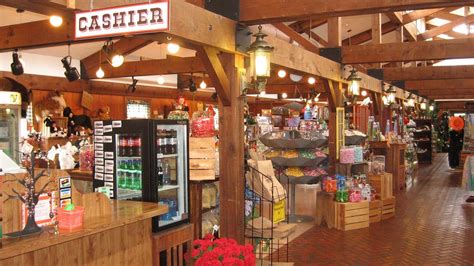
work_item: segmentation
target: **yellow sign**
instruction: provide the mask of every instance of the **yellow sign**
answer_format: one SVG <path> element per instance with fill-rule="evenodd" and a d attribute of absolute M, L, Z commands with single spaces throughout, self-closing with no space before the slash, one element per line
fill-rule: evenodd
<path fill-rule="evenodd" d="M 286 216 L 285 214 L 286 212 L 286 203 L 285 199 L 273 204 L 273 223 L 276 223 L 284 221 Z"/>
<path fill-rule="evenodd" d="M 21 103 L 21 94 L 17 92 L 5 91 L 0 91 L 0 104 L 7 104 L 20 105 Z"/>

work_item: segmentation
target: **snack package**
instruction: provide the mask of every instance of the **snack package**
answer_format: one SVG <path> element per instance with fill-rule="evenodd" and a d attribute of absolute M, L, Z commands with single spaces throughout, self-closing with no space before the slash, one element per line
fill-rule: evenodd
<path fill-rule="evenodd" d="M 212 137 L 215 135 L 214 124 L 214 117 L 210 115 L 207 111 L 196 111 L 195 113 L 194 111 L 191 121 L 191 128 L 192 136 L 195 137 Z"/>

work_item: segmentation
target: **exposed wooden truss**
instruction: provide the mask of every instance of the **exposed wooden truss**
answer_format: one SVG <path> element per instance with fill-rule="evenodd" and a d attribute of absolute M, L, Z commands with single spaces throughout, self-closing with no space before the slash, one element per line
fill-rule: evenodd
<path fill-rule="evenodd" d="M 427 67 L 399 67 L 383 68 L 383 72 L 384 80 L 420 80 L 459 79 L 474 79 L 474 66 L 429 66 Z"/>
<path fill-rule="evenodd" d="M 285 23 L 274 23 L 273 26 L 282 32 L 286 35 L 291 39 L 295 41 L 307 50 L 312 52 L 317 53 L 319 52 L 319 48 L 316 45 L 306 38 L 305 38 L 300 34 L 294 30 L 289 26 L 284 24 Z"/>

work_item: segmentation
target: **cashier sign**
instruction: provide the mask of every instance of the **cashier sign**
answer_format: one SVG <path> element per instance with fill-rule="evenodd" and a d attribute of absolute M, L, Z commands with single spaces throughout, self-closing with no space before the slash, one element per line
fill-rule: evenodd
<path fill-rule="evenodd" d="M 115 7 L 75 13 L 75 38 L 80 39 L 111 36 L 117 36 L 138 33 L 147 33 L 165 31 L 169 30 L 169 0 L 165 0 L 148 3 Z"/>

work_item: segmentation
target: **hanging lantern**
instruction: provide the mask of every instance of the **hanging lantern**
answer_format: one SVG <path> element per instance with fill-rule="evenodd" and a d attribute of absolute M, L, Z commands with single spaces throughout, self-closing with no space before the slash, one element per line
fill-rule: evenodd
<path fill-rule="evenodd" d="M 395 104 L 396 100 L 395 101 L 396 97 L 396 91 L 395 89 L 391 84 L 389 88 L 387 91 L 388 95 L 387 96 L 387 101 L 389 105 L 394 104 Z"/>
<path fill-rule="evenodd" d="M 262 28 L 261 25 L 257 28 L 259 29 L 258 33 L 253 35 L 256 39 L 250 46 L 248 49 L 248 53 L 250 54 L 251 69 L 254 79 L 257 83 L 259 88 L 265 85 L 266 81 L 270 76 L 270 65 L 271 55 L 273 51 L 274 47 L 273 47 L 263 39 L 268 36 L 261 31 Z"/>
<path fill-rule="evenodd" d="M 358 76 L 357 72 L 358 71 L 354 69 L 356 68 L 352 68 L 349 75 L 346 80 L 349 81 L 348 90 L 348 95 L 353 95 L 357 96 L 360 95 L 360 84 L 359 84 L 362 79 Z"/>

